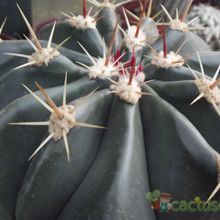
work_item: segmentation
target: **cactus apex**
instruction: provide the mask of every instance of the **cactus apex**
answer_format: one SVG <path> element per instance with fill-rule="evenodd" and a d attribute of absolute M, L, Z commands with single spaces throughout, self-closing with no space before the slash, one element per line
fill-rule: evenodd
<path fill-rule="evenodd" d="M 140 65 L 136 67 L 136 61 L 135 50 L 133 49 L 132 55 L 131 59 L 129 63 L 129 67 L 127 69 L 123 68 L 122 71 L 122 75 L 121 73 L 117 82 L 111 79 L 108 79 L 113 83 L 110 87 L 111 93 L 113 93 L 117 95 L 122 100 L 123 100 L 128 103 L 132 104 L 136 104 L 143 94 L 144 95 L 148 95 L 148 93 L 145 93 L 141 91 L 141 86 L 144 82 L 145 76 L 143 72 L 142 73 L 142 69 L 141 65 Z"/>

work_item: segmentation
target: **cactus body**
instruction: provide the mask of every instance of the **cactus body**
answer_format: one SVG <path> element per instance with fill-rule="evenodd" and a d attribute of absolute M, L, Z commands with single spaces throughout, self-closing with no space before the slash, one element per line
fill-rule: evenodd
<path fill-rule="evenodd" d="M 150 18 L 144 17 L 143 22 L 134 27 L 135 35 L 122 30 L 122 36 L 117 28 L 114 8 L 105 6 L 100 13 L 101 17 L 97 22 L 97 27 L 81 30 L 71 26 L 69 21 L 58 22 L 53 42 L 58 44 L 71 35 L 72 39 L 63 47 L 59 47 L 59 54 L 40 66 L 33 65 L 9 72 L 14 68 L 25 63 L 25 59 L 13 56 L 1 60 L 2 74 L 0 81 L 0 92 L 8 94 L 1 99 L 0 125 L 0 164 L 2 168 L 0 175 L 0 219 L 15 220 L 70 220 L 106 220 L 110 219 L 119 220 L 137 219 L 144 220 L 165 220 L 164 213 L 151 209 L 151 204 L 146 198 L 146 194 L 157 189 L 169 193 L 176 199 L 189 201 L 199 195 L 205 201 L 215 186 L 220 172 L 219 161 L 219 119 L 220 91 L 218 85 L 218 53 L 210 52 L 211 59 L 208 54 L 202 57 L 194 51 L 204 51 L 210 48 L 195 34 L 163 29 L 164 38 L 139 45 L 143 36 L 151 36 L 157 33 L 156 26 L 148 32 L 146 27 L 156 23 Z M 25 41 L 1 42 L 0 49 L 3 53 L 33 54 L 33 48 Z M 197 212 L 191 214 L 190 219 L 219 219 L 219 212 Z M 169 54 L 168 51 L 176 51 L 186 38 L 190 42 L 181 49 L 180 55 L 194 53 L 191 57 L 183 62 L 179 58 L 179 54 Z M 47 26 L 38 34 L 44 39 L 50 39 L 50 31 L 54 26 Z M 185 219 L 190 213 L 169 213 L 169 219 Z M 22 88 L 21 83 L 25 84 L 26 91 Z M 186 67 L 188 62 L 192 68 Z M 34 87 L 33 81 L 38 81 Z M 112 20 L 108 19 L 112 14 Z M 56 47 L 55 43 L 50 47 Z"/>

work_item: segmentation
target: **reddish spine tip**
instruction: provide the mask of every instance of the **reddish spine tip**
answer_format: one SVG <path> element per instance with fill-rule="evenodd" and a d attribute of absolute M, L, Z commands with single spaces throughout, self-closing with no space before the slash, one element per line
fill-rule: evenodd
<path fill-rule="evenodd" d="M 86 0 L 83 0 L 83 17 L 86 18 L 87 14 L 87 9 Z"/>
<path fill-rule="evenodd" d="M 140 30 L 142 21 L 144 17 L 145 13 L 141 13 L 140 18 L 140 19 L 137 24 L 137 27 L 135 35 L 136 39 L 138 37 Z"/>
<path fill-rule="evenodd" d="M 220 83 L 220 78 L 218 78 L 215 82 L 210 85 L 209 88 L 212 90 L 216 88 Z"/>
<path fill-rule="evenodd" d="M 140 71 L 141 73 L 144 69 L 142 64 L 141 63 L 138 67 L 138 70 L 137 75 Z"/>
<path fill-rule="evenodd" d="M 130 72 L 130 76 L 129 80 L 128 85 L 131 85 L 133 78 L 135 74 L 135 70 L 136 60 L 135 50 L 133 49 L 132 55 L 130 63 L 130 68 L 131 66 Z"/>
<path fill-rule="evenodd" d="M 166 29 L 164 23 L 162 28 L 163 38 L 163 50 L 164 58 L 167 58 L 167 46 L 166 33 Z"/>
<path fill-rule="evenodd" d="M 140 30 L 140 23 L 142 22 L 138 22 L 136 31 L 135 36 L 135 38 L 137 38 L 139 34 Z"/>
<path fill-rule="evenodd" d="M 150 0 L 148 3 L 148 0 L 144 0 L 143 7 L 143 12 L 142 12 L 144 16 L 147 8 L 147 3 L 149 7 L 150 3 Z"/>

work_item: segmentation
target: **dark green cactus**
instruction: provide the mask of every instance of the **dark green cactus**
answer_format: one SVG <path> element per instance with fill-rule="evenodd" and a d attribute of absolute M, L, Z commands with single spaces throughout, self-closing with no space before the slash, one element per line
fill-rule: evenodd
<path fill-rule="evenodd" d="M 215 192 L 208 198 L 215 187 L 220 181 L 218 177 L 220 172 L 219 141 L 220 91 L 218 87 L 218 61 L 219 53 L 201 54 L 209 47 L 194 34 L 163 29 L 163 39 L 150 41 L 156 32 L 155 26 L 148 32 L 146 27 L 156 23 L 142 13 L 137 26 L 133 26 L 130 30 L 135 36 L 123 30 L 121 35 L 118 29 L 114 3 L 107 1 L 100 3 L 90 0 L 103 9 L 98 16 L 102 15 L 97 22 L 97 28 L 87 28 L 83 31 L 75 28 L 65 21 L 61 21 L 56 27 L 54 42 L 59 43 L 71 35 L 71 39 L 66 47 L 59 49 L 61 55 L 49 60 L 47 67 L 43 61 L 41 66 L 31 66 L 9 72 L 26 62 L 27 57 L 20 58 L 13 56 L 1 55 L 2 75 L 0 79 L 1 93 L 6 95 L 1 98 L 0 127 L 0 164 L 2 169 L 0 175 L 0 219 L 13 220 L 73 220 L 106 220 L 110 219 L 119 220 L 138 219 L 142 220 L 187 219 L 219 219 L 219 212 L 173 213 L 165 214 L 151 208 L 151 201 L 154 196 L 160 196 L 157 190 L 170 193 L 174 199 L 190 201 L 198 196 L 204 200 L 210 199 L 214 196 L 219 197 Z M 3 41 L 0 45 L 1 54 L 31 54 L 33 51 L 27 41 Z M 179 55 L 190 54 L 189 59 L 183 59 L 174 53 L 170 59 L 167 51 L 176 51 L 187 38 L 188 40 Z M 39 35 L 46 39 L 50 39 L 54 25 L 45 28 Z M 34 46 L 41 44 L 32 32 Z M 81 23 L 87 21 L 86 12 Z M 42 41 L 43 48 L 49 43 Z M 195 98 L 197 102 L 190 106 Z M 109 20 L 109 13 L 114 20 Z M 210 54 L 214 59 L 207 58 Z M 26 95 L 25 89 L 31 94 Z M 145 41 L 139 44 L 145 36 Z M 198 95 L 203 100 L 197 100 Z M 101 40 L 104 36 L 105 43 Z M 25 84 L 23 89 L 21 83 Z M 123 56 L 124 51 L 128 52 Z M 203 68 L 201 58 L 204 64 Z"/>

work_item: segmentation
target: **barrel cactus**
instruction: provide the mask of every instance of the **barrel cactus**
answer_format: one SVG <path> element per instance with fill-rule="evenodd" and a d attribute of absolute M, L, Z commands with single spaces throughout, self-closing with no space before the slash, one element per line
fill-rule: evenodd
<path fill-rule="evenodd" d="M 151 192 L 166 192 L 171 194 L 174 199 L 190 201 L 199 196 L 205 202 L 218 197 L 220 165 L 219 148 L 220 140 L 219 136 L 220 96 L 218 73 L 219 52 L 210 52 L 205 42 L 190 31 L 170 30 L 170 24 L 162 24 L 162 38 L 157 30 L 157 22 L 149 17 L 151 8 L 145 16 L 146 7 L 142 6 L 142 13 L 133 26 L 127 17 L 128 12 L 123 9 L 127 24 L 127 31 L 120 27 L 115 10 L 116 6 L 120 6 L 109 1 L 99 2 L 91 0 L 99 9 L 96 19 L 90 16 L 86 9 L 86 1 L 83 1 L 84 15 L 79 17 L 66 15 L 67 19 L 46 27 L 36 36 L 20 8 L 19 9 L 31 33 L 32 39 L 27 38 L 23 41 L 4 41 L 0 43 L 1 69 L 0 87 L 2 96 L 0 118 L 0 162 L 2 169 L 0 176 L 0 218 L 10 220 L 54 220 L 83 219 L 102 220 L 113 219 L 118 220 L 139 219 L 143 220 L 170 219 L 187 219 L 190 213 L 182 212 L 165 214 L 153 209 L 149 200 L 152 196 Z M 219 219 L 219 212 L 194 212 L 189 219 Z"/>

